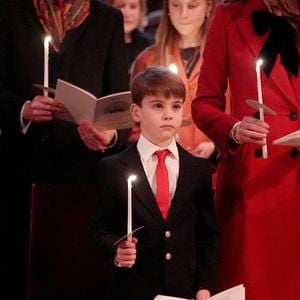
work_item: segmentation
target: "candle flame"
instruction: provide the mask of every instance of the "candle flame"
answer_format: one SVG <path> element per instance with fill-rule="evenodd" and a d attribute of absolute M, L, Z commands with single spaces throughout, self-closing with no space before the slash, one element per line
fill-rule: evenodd
<path fill-rule="evenodd" d="M 51 40 L 52 39 L 51 36 L 49 36 L 49 35 L 45 37 L 44 41 L 45 43 L 49 43 Z"/>
<path fill-rule="evenodd" d="M 177 64 L 170 64 L 168 67 L 170 71 L 176 74 L 178 74 L 178 69 L 176 65 Z"/>
<path fill-rule="evenodd" d="M 135 181 L 137 177 L 136 175 L 131 175 L 128 177 L 128 181 L 131 182 Z"/>
<path fill-rule="evenodd" d="M 256 63 L 256 66 L 260 66 L 259 67 L 263 65 L 263 59 L 258 59 Z"/>

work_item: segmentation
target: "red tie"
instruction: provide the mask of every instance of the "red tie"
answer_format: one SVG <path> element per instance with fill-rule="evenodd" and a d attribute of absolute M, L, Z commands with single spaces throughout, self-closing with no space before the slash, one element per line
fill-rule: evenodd
<path fill-rule="evenodd" d="M 156 196 L 157 202 L 163 217 L 166 220 L 168 214 L 169 206 L 169 185 L 168 172 L 167 168 L 165 164 L 165 160 L 166 156 L 170 153 L 168 149 L 163 150 L 154 152 L 158 159 L 158 161 L 156 169 Z"/>

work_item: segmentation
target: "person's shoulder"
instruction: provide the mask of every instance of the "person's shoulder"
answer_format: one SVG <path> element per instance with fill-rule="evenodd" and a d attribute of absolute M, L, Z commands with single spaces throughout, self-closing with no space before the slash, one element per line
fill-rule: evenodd
<path fill-rule="evenodd" d="M 101 16 L 105 16 L 109 17 L 113 15 L 118 16 L 122 15 L 121 14 L 120 10 L 112 6 L 107 4 L 103 1 L 99 0 L 90 0 L 91 6 L 91 10 L 101 14 Z"/>
<path fill-rule="evenodd" d="M 0 11 L 1 15 L 6 16 L 9 18 L 10 17 L 12 13 L 17 12 L 23 11 L 23 13 L 30 8 L 34 7 L 33 6 L 33 4 L 27 0 L 0 0 Z"/>
<path fill-rule="evenodd" d="M 138 54 L 133 63 L 131 68 L 130 73 L 131 78 L 132 78 L 138 73 L 142 71 L 146 68 L 151 65 L 153 65 L 155 56 L 155 46 L 153 45 L 147 47 Z"/>
<path fill-rule="evenodd" d="M 126 160 L 126 157 L 133 155 L 131 154 L 137 151 L 136 144 L 137 143 L 134 143 L 122 151 L 118 153 L 110 155 L 110 156 L 102 158 L 99 161 L 99 165 L 107 166 L 110 167 L 114 167 L 118 168 L 120 163 L 124 160 Z"/>
<path fill-rule="evenodd" d="M 90 5 L 91 3 L 89 18 L 91 26 L 97 31 L 105 32 L 108 38 L 113 36 L 112 31 L 116 30 L 121 33 L 123 26 L 123 18 L 122 14 L 120 10 L 105 3 L 99 0 L 90 0 Z"/>
<path fill-rule="evenodd" d="M 18 0 L 9 0 L 11 1 L 5 0 L 0 0 L 0 3 L 1 7 L 8 7 L 6 8 L 17 6 L 15 5 L 19 5 L 23 3 L 23 5 L 26 4 L 27 1 L 26 0 L 22 1 Z"/>
<path fill-rule="evenodd" d="M 120 161 L 121 156 L 123 151 L 122 152 L 113 154 L 109 156 L 101 158 L 99 161 L 99 165 L 107 166 L 108 165 L 116 165 L 117 162 Z"/>
<path fill-rule="evenodd" d="M 212 173 L 212 167 L 209 159 L 198 157 L 193 155 L 182 147 L 181 145 L 177 143 L 177 145 L 179 156 L 179 165 L 183 167 L 183 169 L 189 170 L 189 174 L 193 174 L 194 179 L 197 180 L 201 179 L 200 180 L 204 177 L 210 178 Z"/>
<path fill-rule="evenodd" d="M 210 164 L 209 160 L 205 158 L 197 157 L 193 155 L 178 144 L 177 143 L 177 147 L 179 152 L 179 156 L 180 160 L 187 162 L 188 162 L 196 167 L 199 166 L 205 166 L 209 167 L 210 165 Z"/>
<path fill-rule="evenodd" d="M 148 45 L 146 46 L 148 46 L 152 45 L 154 41 L 151 38 L 148 34 L 144 32 L 137 29 L 135 29 L 132 33 L 133 38 L 134 40 L 138 40 L 143 43 Z"/>
<path fill-rule="evenodd" d="M 17 33 L 19 29 L 25 27 L 31 28 L 32 22 L 34 23 L 37 18 L 37 15 L 32 0 L 0 0 L 0 20 L 2 29 L 7 26 L 7 32 L 9 35 L 13 35 Z"/>
<path fill-rule="evenodd" d="M 233 1 L 235 2 L 221 3 L 217 5 L 217 10 L 221 11 L 223 13 L 230 15 L 230 16 L 235 17 L 239 16 L 244 9 L 245 6 L 248 5 L 248 1 Z"/>
<path fill-rule="evenodd" d="M 150 61 L 152 64 L 152 62 L 154 59 L 155 54 L 156 50 L 156 46 L 155 45 L 151 45 L 147 47 L 137 56 L 136 61 Z"/>

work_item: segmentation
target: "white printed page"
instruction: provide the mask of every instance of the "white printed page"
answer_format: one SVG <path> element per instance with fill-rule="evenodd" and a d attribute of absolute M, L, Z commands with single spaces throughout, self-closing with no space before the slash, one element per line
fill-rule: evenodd
<path fill-rule="evenodd" d="M 87 121 L 91 123 L 93 122 L 94 115 L 96 106 L 96 102 L 97 100 L 95 96 L 88 92 L 76 86 L 62 80 L 58 79 L 57 84 L 55 95 L 55 99 L 63 104 L 67 110 L 67 113 L 59 114 L 56 115 L 57 118 L 72 122 L 79 124 L 82 121 Z"/>
<path fill-rule="evenodd" d="M 211 300 L 245 300 L 245 289 L 243 285 L 242 284 L 223 291 L 209 298 Z"/>

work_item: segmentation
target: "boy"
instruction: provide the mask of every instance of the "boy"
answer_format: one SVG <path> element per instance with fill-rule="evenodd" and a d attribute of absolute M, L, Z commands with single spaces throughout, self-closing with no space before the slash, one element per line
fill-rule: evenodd
<path fill-rule="evenodd" d="M 99 174 L 99 202 L 92 228 L 93 236 L 99 249 L 103 250 L 114 264 L 113 281 L 109 299 L 152 300 L 159 294 L 200 300 L 209 299 L 215 274 L 218 235 L 216 227 L 212 196 L 210 168 L 208 161 L 191 155 L 175 142 L 175 136 L 182 123 L 182 109 L 185 96 L 185 89 L 182 80 L 175 74 L 163 67 L 153 66 L 136 75 L 131 84 L 132 101 L 131 112 L 134 120 L 140 124 L 141 136 L 137 142 L 121 153 L 100 161 L 98 170 Z M 125 234 L 127 226 L 127 178 L 133 174 L 138 178 L 133 182 L 132 193 L 132 216 L 133 228 L 144 226 L 141 230 L 137 231 L 131 241 L 123 240 L 116 247 L 113 243 Z M 159 154 L 154 153 L 167 148 L 165 162 L 158 162 Z M 159 163 L 162 177 L 156 182 L 156 168 Z M 167 191 L 161 191 L 167 186 Z"/>

